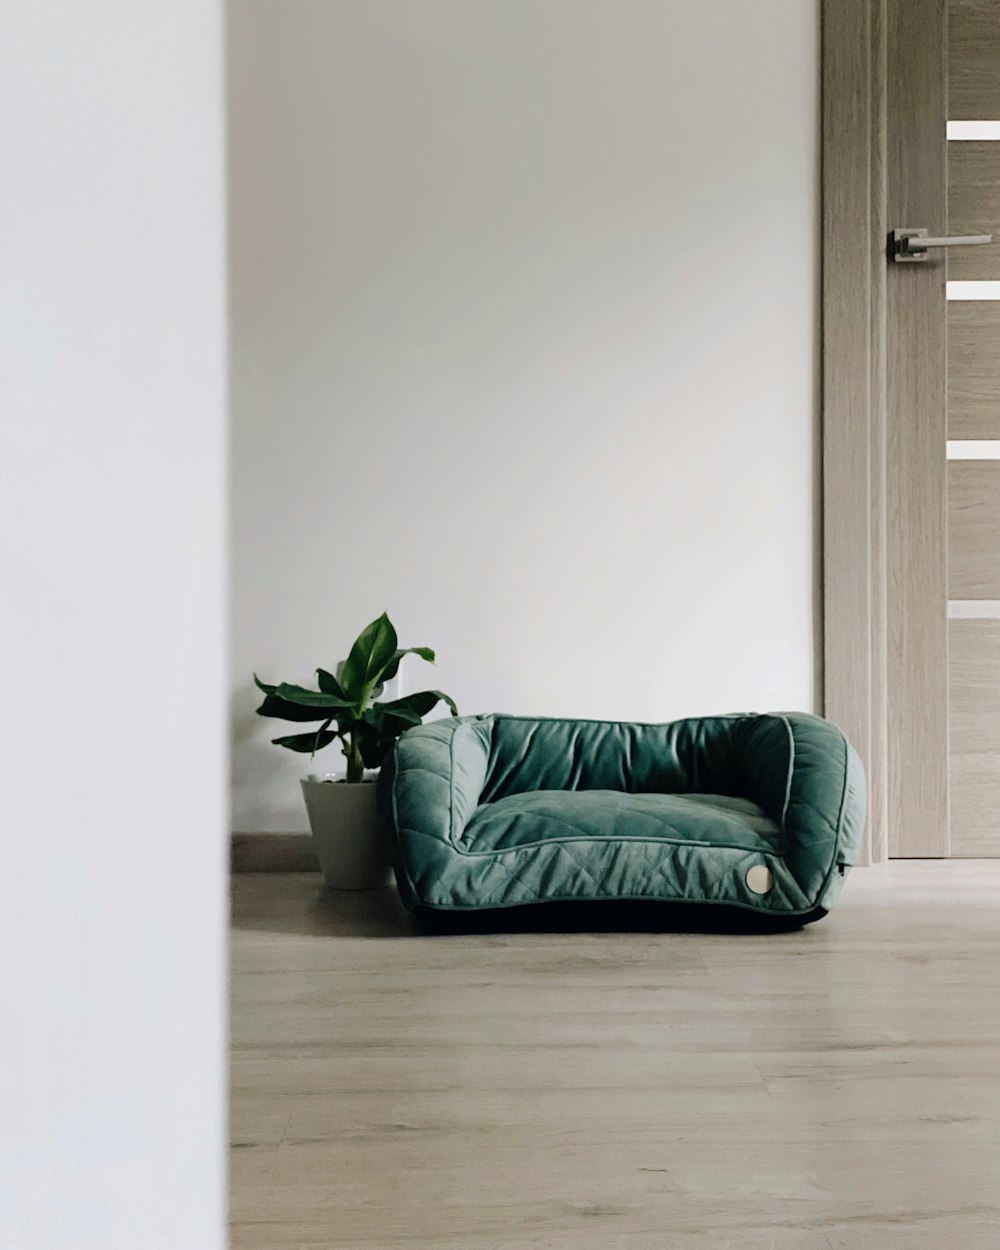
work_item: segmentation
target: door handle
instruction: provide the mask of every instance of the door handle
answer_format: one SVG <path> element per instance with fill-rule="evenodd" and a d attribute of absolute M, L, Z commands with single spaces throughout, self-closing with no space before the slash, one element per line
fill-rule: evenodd
<path fill-rule="evenodd" d="M 892 259 L 897 262 L 921 262 L 927 259 L 929 249 L 963 246 L 987 245 L 993 242 L 991 234 L 956 236 L 928 236 L 927 230 L 922 228 L 898 228 L 892 232 L 890 241 Z"/>

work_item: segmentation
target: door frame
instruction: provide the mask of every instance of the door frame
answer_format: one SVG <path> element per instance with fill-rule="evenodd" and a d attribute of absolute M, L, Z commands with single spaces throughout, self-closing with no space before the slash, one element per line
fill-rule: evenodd
<path fill-rule="evenodd" d="M 886 0 L 821 0 L 822 395 L 822 509 L 824 714 L 843 728 L 864 761 L 869 791 L 869 814 L 860 862 L 881 863 L 888 858 L 886 459 L 885 209 L 886 197 Z"/>

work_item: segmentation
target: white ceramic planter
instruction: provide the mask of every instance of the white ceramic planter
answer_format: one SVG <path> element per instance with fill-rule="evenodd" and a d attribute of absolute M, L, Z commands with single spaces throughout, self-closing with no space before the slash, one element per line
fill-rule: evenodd
<path fill-rule="evenodd" d="M 358 890 L 382 888 L 389 884 L 391 876 L 382 824 L 376 809 L 376 787 L 374 779 L 350 785 L 341 780 L 327 781 L 303 779 L 301 783 L 312 832 L 326 885 L 333 889 Z"/>

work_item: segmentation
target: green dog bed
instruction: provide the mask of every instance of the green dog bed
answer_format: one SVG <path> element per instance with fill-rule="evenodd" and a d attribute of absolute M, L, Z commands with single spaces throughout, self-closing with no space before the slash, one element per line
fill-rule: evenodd
<path fill-rule="evenodd" d="M 403 734 L 381 772 L 380 801 L 389 829 L 390 852 L 401 897 L 411 911 L 452 912 L 578 901 L 638 900 L 674 904 L 712 904 L 802 924 L 826 915 L 858 850 L 865 818 L 864 775 L 857 755 L 835 725 L 804 713 L 700 717 L 663 724 L 636 724 L 492 715 L 457 718 L 415 727 Z"/>

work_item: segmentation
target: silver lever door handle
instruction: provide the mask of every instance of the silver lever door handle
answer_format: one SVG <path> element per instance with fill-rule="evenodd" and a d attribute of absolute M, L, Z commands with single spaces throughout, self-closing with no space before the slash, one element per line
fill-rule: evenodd
<path fill-rule="evenodd" d="M 985 245 L 992 243 L 992 234 L 987 234 L 960 236 L 928 236 L 927 230 L 922 228 L 900 228 L 893 231 L 892 238 L 892 255 L 894 260 L 898 262 L 926 261 L 928 249 L 961 246 Z"/>

